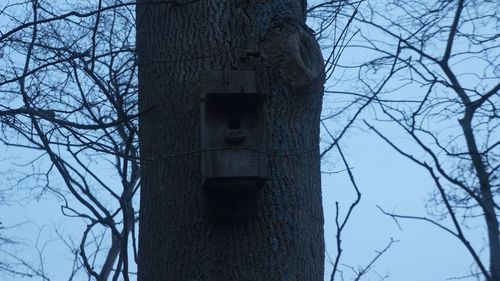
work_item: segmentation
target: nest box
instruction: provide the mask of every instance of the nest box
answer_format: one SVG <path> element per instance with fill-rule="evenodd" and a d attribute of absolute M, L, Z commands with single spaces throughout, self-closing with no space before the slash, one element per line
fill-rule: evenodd
<path fill-rule="evenodd" d="M 221 202 L 242 202 L 254 197 L 261 188 L 266 178 L 267 160 L 265 141 L 264 102 L 267 94 L 257 92 L 256 75 L 255 71 L 225 71 L 206 71 L 201 78 L 201 137 L 202 151 L 202 186 L 210 194 L 212 199 Z"/>

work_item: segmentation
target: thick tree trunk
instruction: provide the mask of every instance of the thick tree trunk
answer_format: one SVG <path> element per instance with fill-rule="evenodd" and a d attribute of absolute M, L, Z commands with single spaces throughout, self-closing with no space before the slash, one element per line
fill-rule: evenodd
<path fill-rule="evenodd" d="M 139 281 L 228 280 L 323 280 L 324 246 L 320 182 L 319 123 L 322 99 L 323 63 L 320 51 L 310 31 L 304 24 L 304 6 L 301 0 L 278 0 L 272 1 L 240 0 L 166 1 L 162 4 L 141 0 L 137 7 L 137 42 L 139 65 L 139 92 L 140 110 L 145 111 L 140 120 L 140 144 L 142 161 L 139 254 Z M 265 103 L 265 124 L 267 137 L 268 165 L 267 180 L 259 194 L 257 215 L 238 219 L 218 220 L 207 216 L 206 193 L 201 184 L 200 143 L 200 76 L 205 70 L 258 70 L 261 76 L 259 89 L 267 89 L 269 95 Z"/>

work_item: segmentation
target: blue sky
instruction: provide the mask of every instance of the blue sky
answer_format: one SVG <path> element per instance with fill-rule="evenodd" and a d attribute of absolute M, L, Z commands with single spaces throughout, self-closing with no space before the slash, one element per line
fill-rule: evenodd
<path fill-rule="evenodd" d="M 435 281 L 466 275 L 473 260 L 467 255 L 464 247 L 447 233 L 425 222 L 408 220 L 401 220 L 401 231 L 391 218 L 381 213 L 377 205 L 388 211 L 392 211 L 400 214 L 426 216 L 425 203 L 434 186 L 422 169 L 403 159 L 378 138 L 372 135 L 360 132 L 355 134 L 345 142 L 350 144 L 346 149 L 353 172 L 356 176 L 356 180 L 362 194 L 361 202 L 354 212 L 352 218 L 343 235 L 344 249 L 343 263 L 356 268 L 364 266 L 376 255 L 375 251 L 383 249 L 391 238 L 398 240 L 376 263 L 374 270 L 382 275 L 389 274 L 389 280 L 419 281 L 424 280 Z M 333 257 L 336 253 L 334 216 L 335 212 L 334 201 L 339 201 L 344 208 L 351 202 L 354 191 L 345 173 L 323 176 L 323 197 L 325 217 L 325 237 L 328 253 Z M 347 277 L 351 271 L 344 266 Z M 365 280 L 377 280 L 374 274 L 369 274 L 373 278 Z M 475 237 L 480 241 L 479 236 Z"/>

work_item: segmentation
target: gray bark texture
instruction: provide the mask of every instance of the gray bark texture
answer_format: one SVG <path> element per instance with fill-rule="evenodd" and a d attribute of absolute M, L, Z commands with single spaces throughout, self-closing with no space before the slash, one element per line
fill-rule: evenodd
<path fill-rule="evenodd" d="M 137 3 L 137 43 L 139 67 L 139 107 L 144 113 L 140 118 L 141 180 L 141 198 L 138 272 L 140 281 L 229 280 L 278 280 L 323 281 L 324 252 L 323 221 L 320 182 L 319 128 L 323 89 L 323 58 L 313 35 L 304 22 L 303 0 L 248 0 L 150 1 L 142 0 Z M 206 192 L 201 185 L 200 156 L 200 75 L 207 70 L 258 70 L 261 76 L 259 89 L 266 89 L 269 95 L 265 103 L 266 150 L 268 154 L 267 180 L 258 196 L 258 215 L 243 218 L 218 220 L 207 216 L 206 203 Z"/>

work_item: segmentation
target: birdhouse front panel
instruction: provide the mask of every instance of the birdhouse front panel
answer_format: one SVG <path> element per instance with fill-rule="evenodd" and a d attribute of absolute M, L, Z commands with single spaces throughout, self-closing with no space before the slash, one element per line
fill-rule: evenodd
<path fill-rule="evenodd" d="M 262 95 L 256 93 L 254 73 L 247 71 L 223 71 L 221 72 L 209 72 L 208 78 L 202 86 L 201 122 L 202 136 L 202 172 L 204 188 L 212 190 L 229 190 L 233 192 L 240 190 L 259 189 L 266 178 L 267 160 L 265 145 L 265 135 L 263 115 L 263 102 Z"/>
<path fill-rule="evenodd" d="M 213 173 L 214 177 L 259 177 L 259 150 L 263 143 L 262 134 L 257 125 L 259 117 L 258 114 L 258 105 L 241 102 L 227 103 L 218 103 L 208 104 L 209 114 L 213 117 L 212 122 L 212 126 L 213 133 L 210 141 L 213 148 L 222 148 L 224 149 L 214 151 L 214 169 Z"/>

